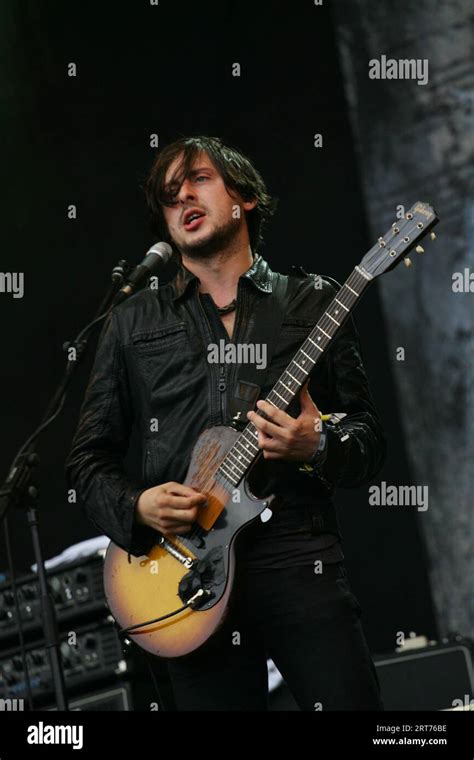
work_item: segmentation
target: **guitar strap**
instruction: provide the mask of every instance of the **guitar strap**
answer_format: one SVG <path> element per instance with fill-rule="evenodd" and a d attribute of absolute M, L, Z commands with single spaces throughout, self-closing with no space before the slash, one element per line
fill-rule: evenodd
<path fill-rule="evenodd" d="M 246 415 L 248 411 L 253 410 L 258 399 L 278 340 L 285 312 L 288 283 L 288 276 L 272 271 L 272 294 L 268 296 L 262 296 L 255 312 L 254 325 L 250 333 L 249 342 L 254 345 L 258 343 L 267 347 L 266 368 L 258 369 L 256 364 L 240 364 L 237 371 L 234 392 L 229 401 L 228 407 L 230 416 L 233 418 L 238 415 L 237 425 L 244 427 L 248 421 Z"/>

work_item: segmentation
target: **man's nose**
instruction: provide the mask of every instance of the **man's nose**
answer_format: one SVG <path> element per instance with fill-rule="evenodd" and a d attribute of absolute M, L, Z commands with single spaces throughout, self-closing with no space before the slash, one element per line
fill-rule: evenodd
<path fill-rule="evenodd" d="M 181 186 L 180 190 L 179 190 L 177 198 L 179 202 L 183 203 L 192 199 L 196 197 L 194 188 L 192 184 L 186 179 Z"/>

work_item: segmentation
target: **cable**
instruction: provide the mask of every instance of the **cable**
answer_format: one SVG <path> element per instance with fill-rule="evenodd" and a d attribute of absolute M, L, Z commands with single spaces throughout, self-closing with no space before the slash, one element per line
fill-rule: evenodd
<path fill-rule="evenodd" d="M 180 608 L 172 612 L 158 618 L 154 619 L 138 624 L 129 627 L 124 629 L 119 629 L 119 635 L 125 635 L 134 630 L 140 628 L 156 623 L 173 616 L 188 608 L 190 606 L 188 602 Z"/>

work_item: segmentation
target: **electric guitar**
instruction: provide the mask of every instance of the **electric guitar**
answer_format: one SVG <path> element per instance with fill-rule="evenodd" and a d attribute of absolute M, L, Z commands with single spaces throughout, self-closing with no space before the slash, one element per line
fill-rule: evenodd
<path fill-rule="evenodd" d="M 271 505 L 275 495 L 260 500 L 252 495 L 246 476 L 261 454 L 256 426 L 249 422 L 241 432 L 230 426 L 214 426 L 204 431 L 195 443 L 184 483 L 206 494 L 207 502 L 199 508 L 197 520 L 189 534 L 157 534 L 157 541 L 149 554 L 136 558 L 111 543 L 106 554 L 104 568 L 104 587 L 109 608 L 124 635 L 149 652 L 162 657 L 179 657 L 197 649 L 213 635 L 221 624 L 229 607 L 235 571 L 235 542 L 238 535 L 251 523 L 271 517 Z M 420 254 L 424 250 L 418 243 L 439 220 L 429 204 L 417 202 L 403 218 L 394 222 L 384 237 L 380 237 L 347 279 L 266 398 L 275 407 L 285 410 L 301 388 L 313 368 L 326 350 L 370 283 L 400 263 L 412 264 L 406 255 L 413 247 Z"/>

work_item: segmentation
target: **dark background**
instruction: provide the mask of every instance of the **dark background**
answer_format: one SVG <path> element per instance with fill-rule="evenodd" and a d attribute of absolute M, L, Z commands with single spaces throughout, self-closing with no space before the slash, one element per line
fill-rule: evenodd
<path fill-rule="evenodd" d="M 157 8 L 144 1 L 115 3 L 22 2 L 5 4 L 0 11 L 4 54 L 1 71 L 5 115 L 2 131 L 2 150 L 6 171 L 2 197 L 3 223 L 1 227 L 2 272 L 25 272 L 25 294 L 23 300 L 1 293 L 2 360 L 0 472 L 3 476 L 21 443 L 36 425 L 61 374 L 64 361 L 62 346 L 91 318 L 108 285 L 111 269 L 121 257 L 137 264 L 152 242 L 141 185 L 154 157 L 149 135 L 157 133 L 161 145 L 187 134 L 215 134 L 240 148 L 254 160 L 280 205 L 266 233 L 266 246 L 260 251 L 274 269 L 287 273 L 291 263 L 343 281 L 371 245 L 338 58 L 330 4 L 225 2 L 174 3 L 161 0 Z M 414 510 L 394 511 L 368 505 L 367 488 L 338 491 L 337 498 L 349 575 L 364 612 L 365 629 L 373 652 L 393 651 L 398 631 L 438 636 L 427 577 L 427 559 Z M 96 533 L 76 505 L 68 503 L 63 468 L 87 379 L 89 362 L 77 373 L 64 415 L 41 439 L 41 533 L 45 558 Z M 389 442 L 389 457 L 377 481 L 412 483 L 400 423 L 400 411 L 391 372 L 377 282 L 369 291 L 356 312 L 367 372 Z M 21 513 L 9 515 L 16 570 L 21 573 L 34 561 L 26 519 Z M 313 148 L 314 133 L 323 134 L 323 149 Z M 77 220 L 67 219 L 67 206 L 77 205 Z M 77 78 L 67 77 L 67 65 L 77 63 Z M 232 77 L 232 63 L 241 64 L 241 77 Z M 0 570 L 7 568 L 2 542 Z M 399 268 L 388 276 L 404 276 Z"/>

